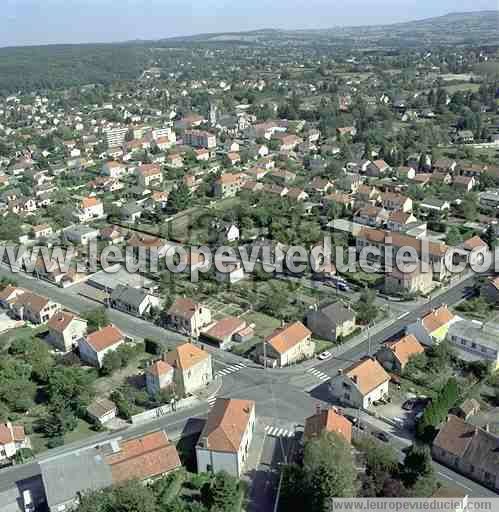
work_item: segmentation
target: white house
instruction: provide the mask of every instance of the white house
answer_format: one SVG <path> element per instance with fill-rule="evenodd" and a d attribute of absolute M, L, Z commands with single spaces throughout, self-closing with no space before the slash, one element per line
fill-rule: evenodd
<path fill-rule="evenodd" d="M 337 400 L 353 407 L 366 409 L 374 402 L 387 396 L 389 392 L 388 386 L 390 379 L 389 375 L 376 359 L 369 357 L 355 363 L 346 369 L 340 370 L 337 375 L 330 380 L 330 390 L 333 397 Z"/>
<path fill-rule="evenodd" d="M 213 380 L 212 359 L 210 354 L 192 343 L 185 343 L 168 352 L 163 359 L 174 369 L 174 382 L 176 394 L 182 396 L 192 393 L 204 387 Z"/>
<path fill-rule="evenodd" d="M 250 400 L 218 398 L 208 416 L 207 420 L 196 447 L 197 468 L 199 472 L 211 472 L 215 473 L 223 470 L 235 477 L 240 477 L 248 457 L 249 449 L 253 437 L 255 425 L 255 402 Z"/>
<path fill-rule="evenodd" d="M 60 311 L 51 318 L 47 324 L 49 332 L 48 341 L 58 349 L 64 352 L 70 351 L 80 338 L 81 338 L 87 333 L 87 322 L 83 319 L 76 316 L 66 311 Z"/>
<path fill-rule="evenodd" d="M 124 337 L 120 330 L 112 325 L 109 325 L 100 330 L 79 339 L 78 344 L 81 360 L 101 369 L 104 357 L 107 353 L 115 350 L 124 343 Z"/>
<path fill-rule="evenodd" d="M 78 207 L 73 213 L 74 217 L 80 222 L 85 222 L 104 217 L 104 207 L 102 202 L 98 199 L 94 197 L 85 197 L 81 202 Z"/>
<path fill-rule="evenodd" d="M 18 425 L 9 422 L 0 424 L 0 462 L 15 456 L 18 450 L 26 448 L 31 448 L 30 440 L 25 434 L 24 428 L 22 425 Z"/>

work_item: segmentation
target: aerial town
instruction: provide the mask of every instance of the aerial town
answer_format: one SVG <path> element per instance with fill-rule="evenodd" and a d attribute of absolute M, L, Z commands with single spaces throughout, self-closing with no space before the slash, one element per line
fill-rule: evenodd
<path fill-rule="evenodd" d="M 261 31 L 176 38 L 141 44 L 38 47 L 29 52 L 0 48 L 0 512 L 247 512 L 331 511 L 331 498 L 495 498 L 499 492 L 499 269 L 494 266 L 499 224 L 499 13 L 490 11 L 443 16 L 418 22 L 326 32 Z M 415 262 L 410 270 L 386 263 L 391 253 L 410 252 Z M 328 260 L 321 256 L 329 243 L 333 256 Z"/>

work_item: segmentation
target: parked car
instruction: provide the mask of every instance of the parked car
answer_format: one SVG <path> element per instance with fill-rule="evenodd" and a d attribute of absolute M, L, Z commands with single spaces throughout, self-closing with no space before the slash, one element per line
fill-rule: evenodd
<path fill-rule="evenodd" d="M 389 438 L 387 434 L 383 432 L 376 432 L 374 435 L 380 440 L 384 442 L 389 442 Z"/>
<path fill-rule="evenodd" d="M 405 401 L 402 406 L 402 409 L 408 411 L 412 411 L 416 404 L 416 403 L 415 399 L 409 399 Z"/>

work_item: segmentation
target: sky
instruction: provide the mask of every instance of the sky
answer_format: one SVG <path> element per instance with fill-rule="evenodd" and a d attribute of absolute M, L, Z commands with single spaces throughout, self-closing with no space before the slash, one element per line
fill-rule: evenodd
<path fill-rule="evenodd" d="M 139 39 L 153 39 L 209 32 L 238 31 L 262 28 L 276 28 L 295 29 L 326 28 L 342 25 L 365 25 L 406 21 L 442 15 L 451 12 L 463 12 L 498 8 L 498 0 L 6 0 L 0 0 L 0 47 L 39 44 L 97 42 L 112 42 Z"/>

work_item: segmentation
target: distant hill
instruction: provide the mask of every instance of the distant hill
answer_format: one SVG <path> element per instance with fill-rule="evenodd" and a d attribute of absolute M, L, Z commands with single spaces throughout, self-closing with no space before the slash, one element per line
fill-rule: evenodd
<path fill-rule="evenodd" d="M 164 39 L 165 43 L 213 43 L 231 41 L 238 41 L 242 43 L 265 44 L 275 44 L 281 42 L 308 43 L 317 41 L 334 43 L 346 39 L 350 39 L 360 44 L 371 42 L 380 44 L 384 46 L 418 46 L 468 44 L 499 44 L 499 10 L 497 11 L 487 11 L 452 13 L 443 16 L 392 24 L 367 26 L 333 27 L 328 29 L 306 30 L 290 30 L 268 29 L 255 30 L 244 32 L 229 32 L 202 34 Z"/>
<path fill-rule="evenodd" d="M 339 48 L 346 50 L 355 49 L 379 50 L 409 48 L 429 48 L 441 46 L 499 46 L 499 11 L 481 11 L 468 13 L 453 13 L 439 17 L 386 25 L 343 27 L 314 30 L 282 30 L 269 28 L 243 32 L 224 32 L 163 39 L 158 41 L 133 41 L 112 44 L 58 45 L 0 48 L 0 96 L 16 92 L 64 88 L 92 83 L 99 84 L 109 84 L 116 80 L 126 80 L 138 78 L 147 67 L 154 66 L 158 55 L 157 49 L 184 49 L 203 47 L 259 46 L 283 48 L 320 46 L 335 51 Z M 171 52 L 162 52 L 163 64 L 170 56 L 171 62 L 176 62 L 177 57 Z"/>

